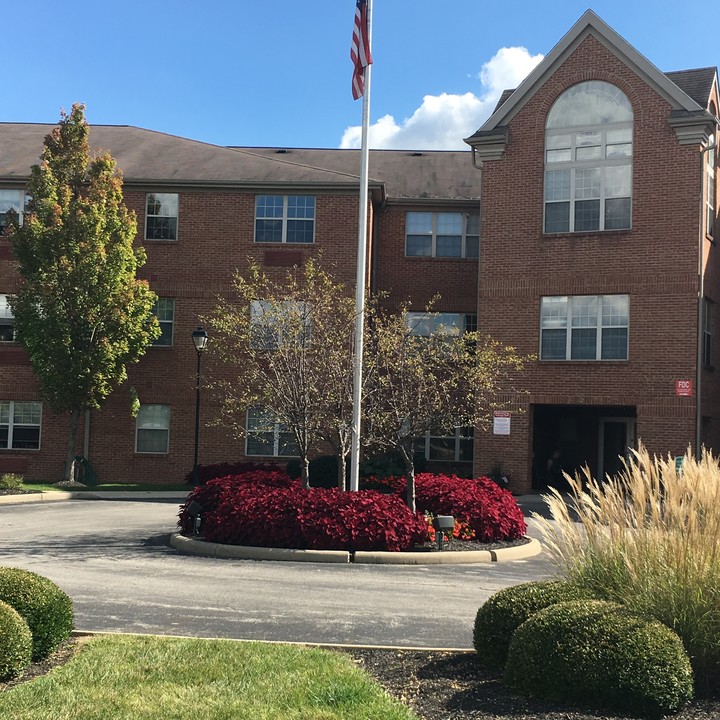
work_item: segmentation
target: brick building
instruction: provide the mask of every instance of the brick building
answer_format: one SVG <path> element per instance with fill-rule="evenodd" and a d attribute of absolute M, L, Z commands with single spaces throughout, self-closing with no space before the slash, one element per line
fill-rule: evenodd
<path fill-rule="evenodd" d="M 568 471 L 587 463 L 594 474 L 614 471 L 620 456 L 641 439 L 653 452 L 680 454 L 699 441 L 720 451 L 720 382 L 713 340 L 720 322 L 717 249 L 717 154 L 711 146 L 718 133 L 718 84 L 716 68 L 662 73 L 589 10 L 516 90 L 505 93 L 492 117 L 467 141 L 473 152 L 371 151 L 368 285 L 387 292 L 391 306 L 410 300 L 418 311 L 438 292 L 442 323 L 478 328 L 535 357 L 514 384 L 524 392 L 506 396 L 511 414 L 490 431 L 460 429 L 452 436 L 418 439 L 418 452 L 452 470 L 484 473 L 500 462 L 516 493 L 546 482 L 546 461 L 556 449 Z M 175 482 L 191 469 L 193 457 L 195 352 L 190 334 L 220 295 L 228 294 L 232 272 L 254 257 L 272 274 L 318 254 L 354 292 L 357 235 L 359 155 L 357 151 L 274 148 L 224 148 L 131 127 L 92 126 L 90 145 L 110 151 L 123 171 L 126 204 L 138 214 L 138 240 L 147 250 L 148 264 L 140 271 L 160 297 L 157 311 L 164 333 L 102 409 L 84 417 L 76 450 L 90 460 L 101 481 Z M 0 236 L 0 472 L 14 470 L 36 479 L 55 480 L 63 469 L 67 421 L 43 407 L 24 350 L 15 343 L 7 300 L 19 282 L 8 243 Z M 6 208 L 22 209 L 25 183 L 51 125 L 0 124 L 0 225 Z M 249 445 L 202 424 L 201 463 L 247 458 L 284 460 L 277 431 Z M 129 387 L 136 388 L 142 407 L 137 420 L 129 412 Z M 204 396 L 203 419 L 214 412 Z"/>
<path fill-rule="evenodd" d="M 549 458 L 558 450 L 563 468 L 571 471 L 587 464 L 597 477 L 618 469 L 620 456 L 640 440 L 653 452 L 681 455 L 699 442 L 720 451 L 720 416 L 717 348 L 712 345 L 720 323 L 717 248 L 717 191 L 718 84 L 716 67 L 663 74 L 593 13 L 588 10 L 517 89 L 504 94 L 491 118 L 467 140 L 482 171 L 482 242 L 478 304 L 479 329 L 538 357 L 516 382 L 526 393 L 507 398 L 513 403 L 510 434 L 481 433 L 476 439 L 476 457 L 501 461 L 517 492 L 545 484 Z"/>
<path fill-rule="evenodd" d="M 149 260 L 140 272 L 160 298 L 156 311 L 164 333 L 136 366 L 130 366 L 128 382 L 112 394 L 101 410 L 87 413 L 80 425 L 76 452 L 88 458 L 100 481 L 178 482 L 193 466 L 196 355 L 190 334 L 215 305 L 217 297 L 229 294 L 232 273 L 247 267 L 249 257 L 259 261 L 268 274 L 283 274 L 309 257 L 319 257 L 354 294 L 357 241 L 359 151 L 301 150 L 282 148 L 223 148 L 132 127 L 94 126 L 90 128 L 90 146 L 111 152 L 123 172 L 125 202 L 138 216 L 138 242 L 144 245 Z M 396 305 L 410 299 L 421 309 L 440 287 L 450 288 L 437 308 L 464 318 L 475 312 L 477 282 L 479 175 L 469 162 L 467 152 L 372 152 L 368 282 L 389 292 L 388 302 Z M 61 477 L 67 437 L 67 417 L 57 417 L 41 403 L 26 352 L 13 339 L 13 322 L 6 298 L 17 289 L 18 279 L 8 240 L 0 237 L 0 472 L 15 471 L 34 479 L 55 480 Z M 51 125 L 0 124 L 0 212 L 22 209 L 25 185 Z M 244 459 L 286 461 L 278 427 L 248 443 L 204 423 L 215 413 L 207 392 L 203 396 L 200 462 L 204 464 Z M 417 224 L 416 247 L 405 257 L 405 219 Z M 446 247 L 436 247 L 438 218 L 453 226 L 444 236 Z M 130 414 L 130 388 L 135 388 L 142 406 L 136 420 Z M 472 237 L 465 243 L 468 221 Z M 471 455 L 462 464 L 470 468 Z"/>

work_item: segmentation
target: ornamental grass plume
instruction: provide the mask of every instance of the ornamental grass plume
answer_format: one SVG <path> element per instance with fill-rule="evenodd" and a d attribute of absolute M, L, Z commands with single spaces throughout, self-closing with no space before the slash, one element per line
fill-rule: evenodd
<path fill-rule="evenodd" d="M 597 598 L 618 602 L 633 610 L 661 621 L 679 634 L 691 659 L 698 691 L 703 691 L 720 681 L 720 465 L 710 452 L 704 450 L 698 460 L 688 450 L 678 471 L 674 458 L 651 457 L 642 445 L 624 464 L 621 472 L 602 481 L 594 479 L 587 468 L 575 477 L 566 476 L 571 488 L 567 500 L 554 488 L 546 498 L 553 519 L 548 520 L 534 514 L 552 558 L 567 580 L 584 588 Z"/>

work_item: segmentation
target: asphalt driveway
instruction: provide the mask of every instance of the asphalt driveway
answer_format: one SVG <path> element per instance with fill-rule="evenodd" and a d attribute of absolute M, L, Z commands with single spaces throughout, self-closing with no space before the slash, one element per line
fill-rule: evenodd
<path fill-rule="evenodd" d="M 348 565 L 215 559 L 182 555 L 168 546 L 168 537 L 176 528 L 178 501 L 162 502 L 103 500 L 72 500 L 64 502 L 0 506 L 0 565 L 23 567 L 51 578 L 73 598 L 77 629 L 284 641 L 386 645 L 398 647 L 472 648 L 472 626 L 477 608 L 491 595 L 505 586 L 553 576 L 554 569 L 545 555 L 505 563 L 433 566 Z M 530 523 L 529 535 L 538 536 Z"/>

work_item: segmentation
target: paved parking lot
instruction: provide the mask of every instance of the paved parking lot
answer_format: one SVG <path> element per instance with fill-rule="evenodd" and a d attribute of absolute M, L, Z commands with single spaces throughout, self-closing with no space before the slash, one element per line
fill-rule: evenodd
<path fill-rule="evenodd" d="M 214 559 L 181 555 L 168 546 L 168 536 L 176 529 L 177 501 L 163 502 L 100 500 L 72 500 L 64 502 L 0 506 L 0 564 L 26 568 L 51 578 L 73 598 L 78 629 L 287 641 L 451 648 L 472 647 L 472 625 L 477 608 L 498 589 L 530 580 L 551 577 L 554 570 L 545 555 L 507 563 L 434 566 L 343 565 Z"/>

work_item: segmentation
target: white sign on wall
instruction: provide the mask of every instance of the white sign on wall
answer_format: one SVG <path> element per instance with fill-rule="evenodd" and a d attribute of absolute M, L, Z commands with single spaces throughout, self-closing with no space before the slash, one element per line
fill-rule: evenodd
<path fill-rule="evenodd" d="M 496 410 L 493 413 L 493 435 L 510 435 L 511 421 L 511 415 L 510 411 Z"/>

